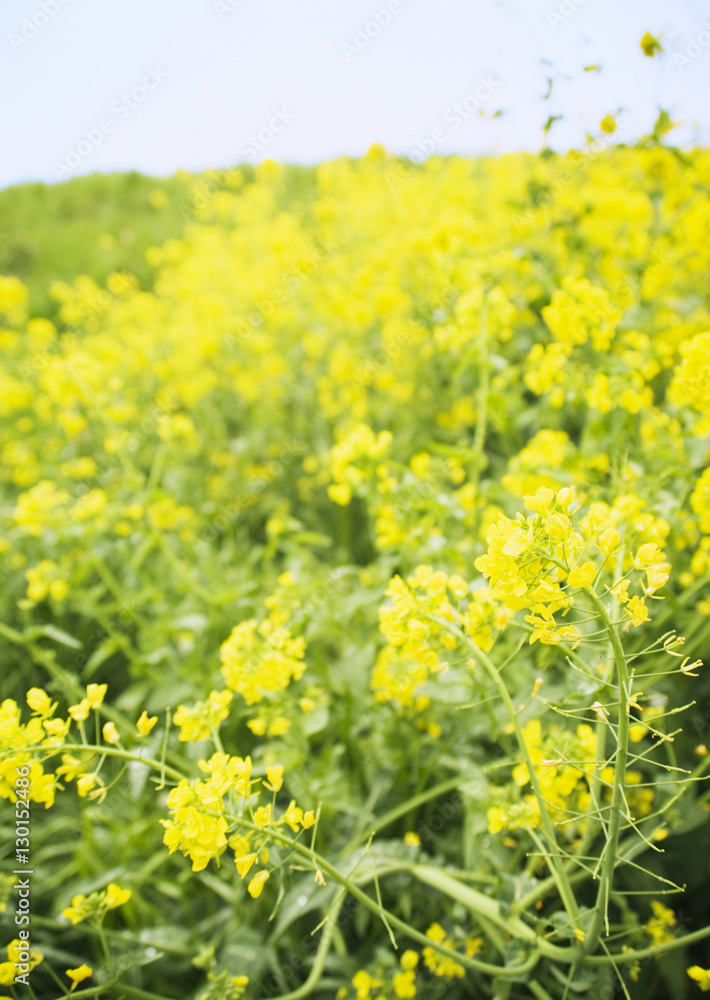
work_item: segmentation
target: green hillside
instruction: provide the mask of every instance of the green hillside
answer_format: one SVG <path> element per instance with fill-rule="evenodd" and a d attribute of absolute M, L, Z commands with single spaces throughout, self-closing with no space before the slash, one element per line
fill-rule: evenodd
<path fill-rule="evenodd" d="M 55 307 L 46 290 L 52 280 L 70 280 L 80 273 L 86 273 L 100 283 L 110 272 L 127 268 L 136 273 L 142 284 L 150 278 L 150 270 L 145 261 L 145 248 L 180 234 L 184 226 L 184 217 L 179 208 L 189 206 L 188 176 L 158 179 L 132 172 L 123 174 L 94 174 L 54 185 L 35 183 L 19 185 L 0 191 L 0 273 L 18 276 L 30 289 L 30 310 L 33 315 L 50 315 Z M 149 198 L 154 191 L 164 192 L 168 199 L 165 207 L 155 207 Z"/>

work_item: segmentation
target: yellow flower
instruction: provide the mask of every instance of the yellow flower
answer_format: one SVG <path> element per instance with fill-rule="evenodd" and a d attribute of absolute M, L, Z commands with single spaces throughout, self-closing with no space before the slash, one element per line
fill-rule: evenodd
<path fill-rule="evenodd" d="M 396 997 L 402 1000 L 408 1000 L 417 996 L 416 981 L 416 973 L 412 970 L 407 970 L 398 973 L 393 977 L 392 984 L 394 991 Z"/>
<path fill-rule="evenodd" d="M 631 582 L 627 579 L 623 579 L 612 587 L 610 591 L 617 600 L 621 603 L 625 603 L 629 600 L 628 593 L 628 589 Z"/>
<path fill-rule="evenodd" d="M 703 992 L 707 992 L 710 991 L 710 970 L 704 969 L 698 966 L 694 966 L 687 969 L 688 976 L 695 981 Z"/>
<path fill-rule="evenodd" d="M 255 853 L 250 853 L 239 857 L 235 857 L 235 864 L 241 878 L 244 878 L 258 858 Z"/>
<path fill-rule="evenodd" d="M 75 969 L 67 969 L 66 974 L 72 981 L 71 992 L 84 980 L 90 977 L 93 971 L 92 968 L 85 964 Z"/>
<path fill-rule="evenodd" d="M 194 742 L 209 738 L 212 734 L 213 729 L 217 729 L 222 721 L 228 717 L 229 709 L 233 696 L 231 691 L 211 691 L 206 701 L 199 702 L 191 706 L 179 705 L 173 719 L 174 724 L 180 727 L 179 740 L 183 742 Z"/>
<path fill-rule="evenodd" d="M 88 698 L 84 698 L 78 704 L 68 707 L 68 713 L 71 717 L 73 719 L 78 722 L 85 721 L 88 717 L 91 706 L 90 702 Z"/>
<path fill-rule="evenodd" d="M 249 706 L 261 701 L 268 692 L 279 691 L 287 686 L 292 679 L 299 680 L 305 670 L 304 656 L 305 642 L 302 637 L 293 638 L 288 629 L 268 618 L 259 624 L 255 619 L 246 620 L 235 627 L 229 637 L 221 646 L 222 672 L 228 688 L 241 694 Z M 280 726 L 281 733 L 286 730 Z"/>
<path fill-rule="evenodd" d="M 270 790 L 277 792 L 281 789 L 283 782 L 282 778 L 283 774 L 283 766 L 279 765 L 273 765 L 266 768 L 268 782 L 264 782 L 264 786 Z"/>
<path fill-rule="evenodd" d="M 548 516 L 545 521 L 545 529 L 548 535 L 555 541 L 564 541 L 569 535 L 571 531 L 571 523 L 567 515 L 557 512 Z"/>
<path fill-rule="evenodd" d="M 300 807 L 296 806 L 295 800 L 292 800 L 283 816 L 284 821 L 291 827 L 294 832 L 298 832 L 299 826 L 302 822 L 304 818 L 303 810 Z"/>
<path fill-rule="evenodd" d="M 600 126 L 602 131 L 607 134 L 613 134 L 617 128 L 616 118 L 612 114 L 608 114 L 600 121 Z"/>
<path fill-rule="evenodd" d="M 350 487 L 347 483 L 329 484 L 327 491 L 329 498 L 335 503 L 341 506 L 348 506 L 352 497 L 352 492 Z"/>
<path fill-rule="evenodd" d="M 62 764 L 56 768 L 56 774 L 61 777 L 62 776 L 66 777 L 67 781 L 70 781 L 77 777 L 85 766 L 85 762 L 82 761 L 70 754 L 62 754 Z"/>
<path fill-rule="evenodd" d="M 94 788 L 97 778 L 96 774 L 85 774 L 77 779 L 77 788 L 78 792 L 81 797 L 86 797 L 89 792 Z"/>
<path fill-rule="evenodd" d="M 448 585 L 454 595 L 458 599 L 463 599 L 467 594 L 469 589 L 469 585 L 466 580 L 461 577 L 453 574 L 448 580 Z"/>
<path fill-rule="evenodd" d="M 31 709 L 46 718 L 51 715 L 56 707 L 56 703 L 52 703 L 50 698 L 44 690 L 37 688 L 31 688 L 27 693 L 26 697 L 27 703 Z"/>
<path fill-rule="evenodd" d="M 126 903 L 131 897 L 132 893 L 130 889 L 122 888 L 114 883 L 109 883 L 105 891 L 105 898 L 104 905 L 109 909 L 114 909 Z"/>
<path fill-rule="evenodd" d="M 266 804 L 268 805 L 257 808 L 254 814 L 254 821 L 257 826 L 262 829 L 269 825 L 271 818 L 271 804 Z"/>
<path fill-rule="evenodd" d="M 635 596 L 627 603 L 624 610 L 630 618 L 633 625 L 638 626 L 651 619 L 647 607 L 643 599 Z"/>
<path fill-rule="evenodd" d="M 539 487 L 534 496 L 528 495 L 523 497 L 524 505 L 529 509 L 538 512 L 549 512 L 554 505 L 556 497 L 554 491 L 546 487 Z"/>
<path fill-rule="evenodd" d="M 107 689 L 107 685 L 89 684 L 86 689 L 86 696 L 92 709 L 97 709 L 102 705 Z"/>
<path fill-rule="evenodd" d="M 269 874 L 266 870 L 262 870 L 254 875 L 247 888 L 248 893 L 254 898 L 257 898 L 261 893 L 265 883 L 269 879 Z"/>
<path fill-rule="evenodd" d="M 422 953 L 426 967 L 437 976 L 448 979 L 461 978 L 465 977 L 465 970 L 463 966 L 454 960 L 444 956 L 432 948 L 426 946 Z M 446 933 L 439 923 L 433 923 L 428 929 L 426 934 L 430 939 L 452 949 L 454 943 L 446 937 Z"/>
<path fill-rule="evenodd" d="M 652 58 L 655 54 L 663 52 L 663 49 L 660 43 L 660 36 L 656 37 L 652 35 L 649 31 L 646 31 L 642 37 L 640 45 L 645 56 Z"/>
<path fill-rule="evenodd" d="M 152 729 L 156 724 L 158 720 L 157 716 L 153 717 L 149 717 L 146 711 L 144 710 L 136 724 L 138 731 L 141 736 L 145 736 L 149 734 Z"/>
<path fill-rule="evenodd" d="M 675 940 L 675 936 L 671 933 L 669 933 L 669 929 L 676 926 L 676 919 L 673 910 L 667 907 L 654 899 L 651 903 L 653 915 L 645 926 L 647 932 L 651 938 L 652 945 L 655 946 Z"/>
<path fill-rule="evenodd" d="M 18 938 L 11 941 L 7 948 L 8 961 L 0 964 L 0 985 L 10 986 L 14 984 L 16 976 L 20 970 L 16 967 L 16 963 L 21 963 L 28 967 L 21 971 L 31 971 L 45 959 L 41 951 L 35 948 L 30 948 L 27 942 Z"/>
<path fill-rule="evenodd" d="M 570 587 L 589 587 L 597 574 L 597 567 L 593 561 L 586 561 L 583 565 L 576 567 L 569 573 L 567 581 Z"/>
<path fill-rule="evenodd" d="M 356 990 L 357 1000 L 368 1000 L 373 989 L 377 989 L 382 983 L 375 979 L 365 970 L 360 970 L 353 976 L 352 983 Z"/>
<path fill-rule="evenodd" d="M 120 741 L 120 735 L 115 725 L 111 720 L 110 722 L 105 723 L 102 729 L 103 739 L 110 744 L 114 744 Z"/>
<path fill-rule="evenodd" d="M 86 919 L 90 915 L 93 910 L 92 905 L 88 902 L 87 897 L 83 894 L 79 894 L 73 897 L 71 906 L 64 909 L 60 915 L 68 919 L 75 925 Z"/>
<path fill-rule="evenodd" d="M 465 952 L 468 958 L 473 958 L 479 954 L 483 946 L 483 940 L 480 936 L 475 938 L 467 938 L 465 944 Z"/>

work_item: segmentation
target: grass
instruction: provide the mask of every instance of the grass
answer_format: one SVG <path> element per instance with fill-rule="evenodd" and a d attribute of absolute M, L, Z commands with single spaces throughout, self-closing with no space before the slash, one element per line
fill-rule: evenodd
<path fill-rule="evenodd" d="M 0 273 L 18 276 L 30 289 L 30 314 L 52 316 L 56 307 L 48 292 L 49 284 L 56 279 L 70 281 L 78 274 L 87 274 L 100 283 L 113 271 L 130 269 L 145 288 L 151 284 L 151 270 L 145 260 L 145 249 L 181 234 L 185 220 L 178 206 L 189 204 L 188 175 L 179 175 L 166 179 L 158 179 L 131 172 L 123 174 L 94 174 L 54 185 L 32 183 L 14 186 L 0 191 Z M 168 196 L 168 206 L 162 209 L 153 207 L 148 195 L 157 188 Z"/>

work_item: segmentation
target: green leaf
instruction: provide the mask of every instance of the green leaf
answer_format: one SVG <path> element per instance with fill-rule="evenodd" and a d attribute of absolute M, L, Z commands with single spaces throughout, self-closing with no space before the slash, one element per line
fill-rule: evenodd
<path fill-rule="evenodd" d="M 113 636 L 108 638 L 97 647 L 87 662 L 82 672 L 82 676 L 84 680 L 88 680 L 98 669 L 101 665 L 123 647 L 123 641 L 121 637 Z"/>
<path fill-rule="evenodd" d="M 278 915 L 276 919 L 271 941 L 276 942 L 286 929 L 298 919 L 318 908 L 330 905 L 333 890 L 317 885 L 311 872 L 299 879 L 293 887 L 285 895 L 281 903 Z M 319 921 L 314 921 L 314 925 Z"/>
<path fill-rule="evenodd" d="M 37 628 L 36 634 L 45 636 L 73 649 L 79 649 L 83 648 L 83 643 L 63 630 L 51 624 L 45 624 Z"/>

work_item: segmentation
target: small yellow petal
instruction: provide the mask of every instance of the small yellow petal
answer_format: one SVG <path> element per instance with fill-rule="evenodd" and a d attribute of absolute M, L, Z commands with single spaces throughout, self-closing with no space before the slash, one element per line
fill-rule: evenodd
<path fill-rule="evenodd" d="M 146 711 L 143 711 L 136 725 L 140 735 L 144 736 L 149 734 L 152 729 L 156 724 L 158 720 L 157 716 L 153 717 L 149 717 Z"/>
<path fill-rule="evenodd" d="M 269 872 L 263 870 L 254 875 L 248 886 L 247 891 L 253 898 L 257 898 L 261 894 L 263 887 L 269 876 Z"/>
<path fill-rule="evenodd" d="M 75 969 L 67 969 L 66 974 L 72 981 L 71 991 L 73 991 L 79 983 L 91 976 L 93 971 L 92 968 L 85 964 Z"/>
<path fill-rule="evenodd" d="M 114 744 L 120 741 L 120 735 L 115 725 L 111 720 L 110 722 L 105 723 L 102 730 L 103 737 L 106 742 L 110 744 Z"/>

